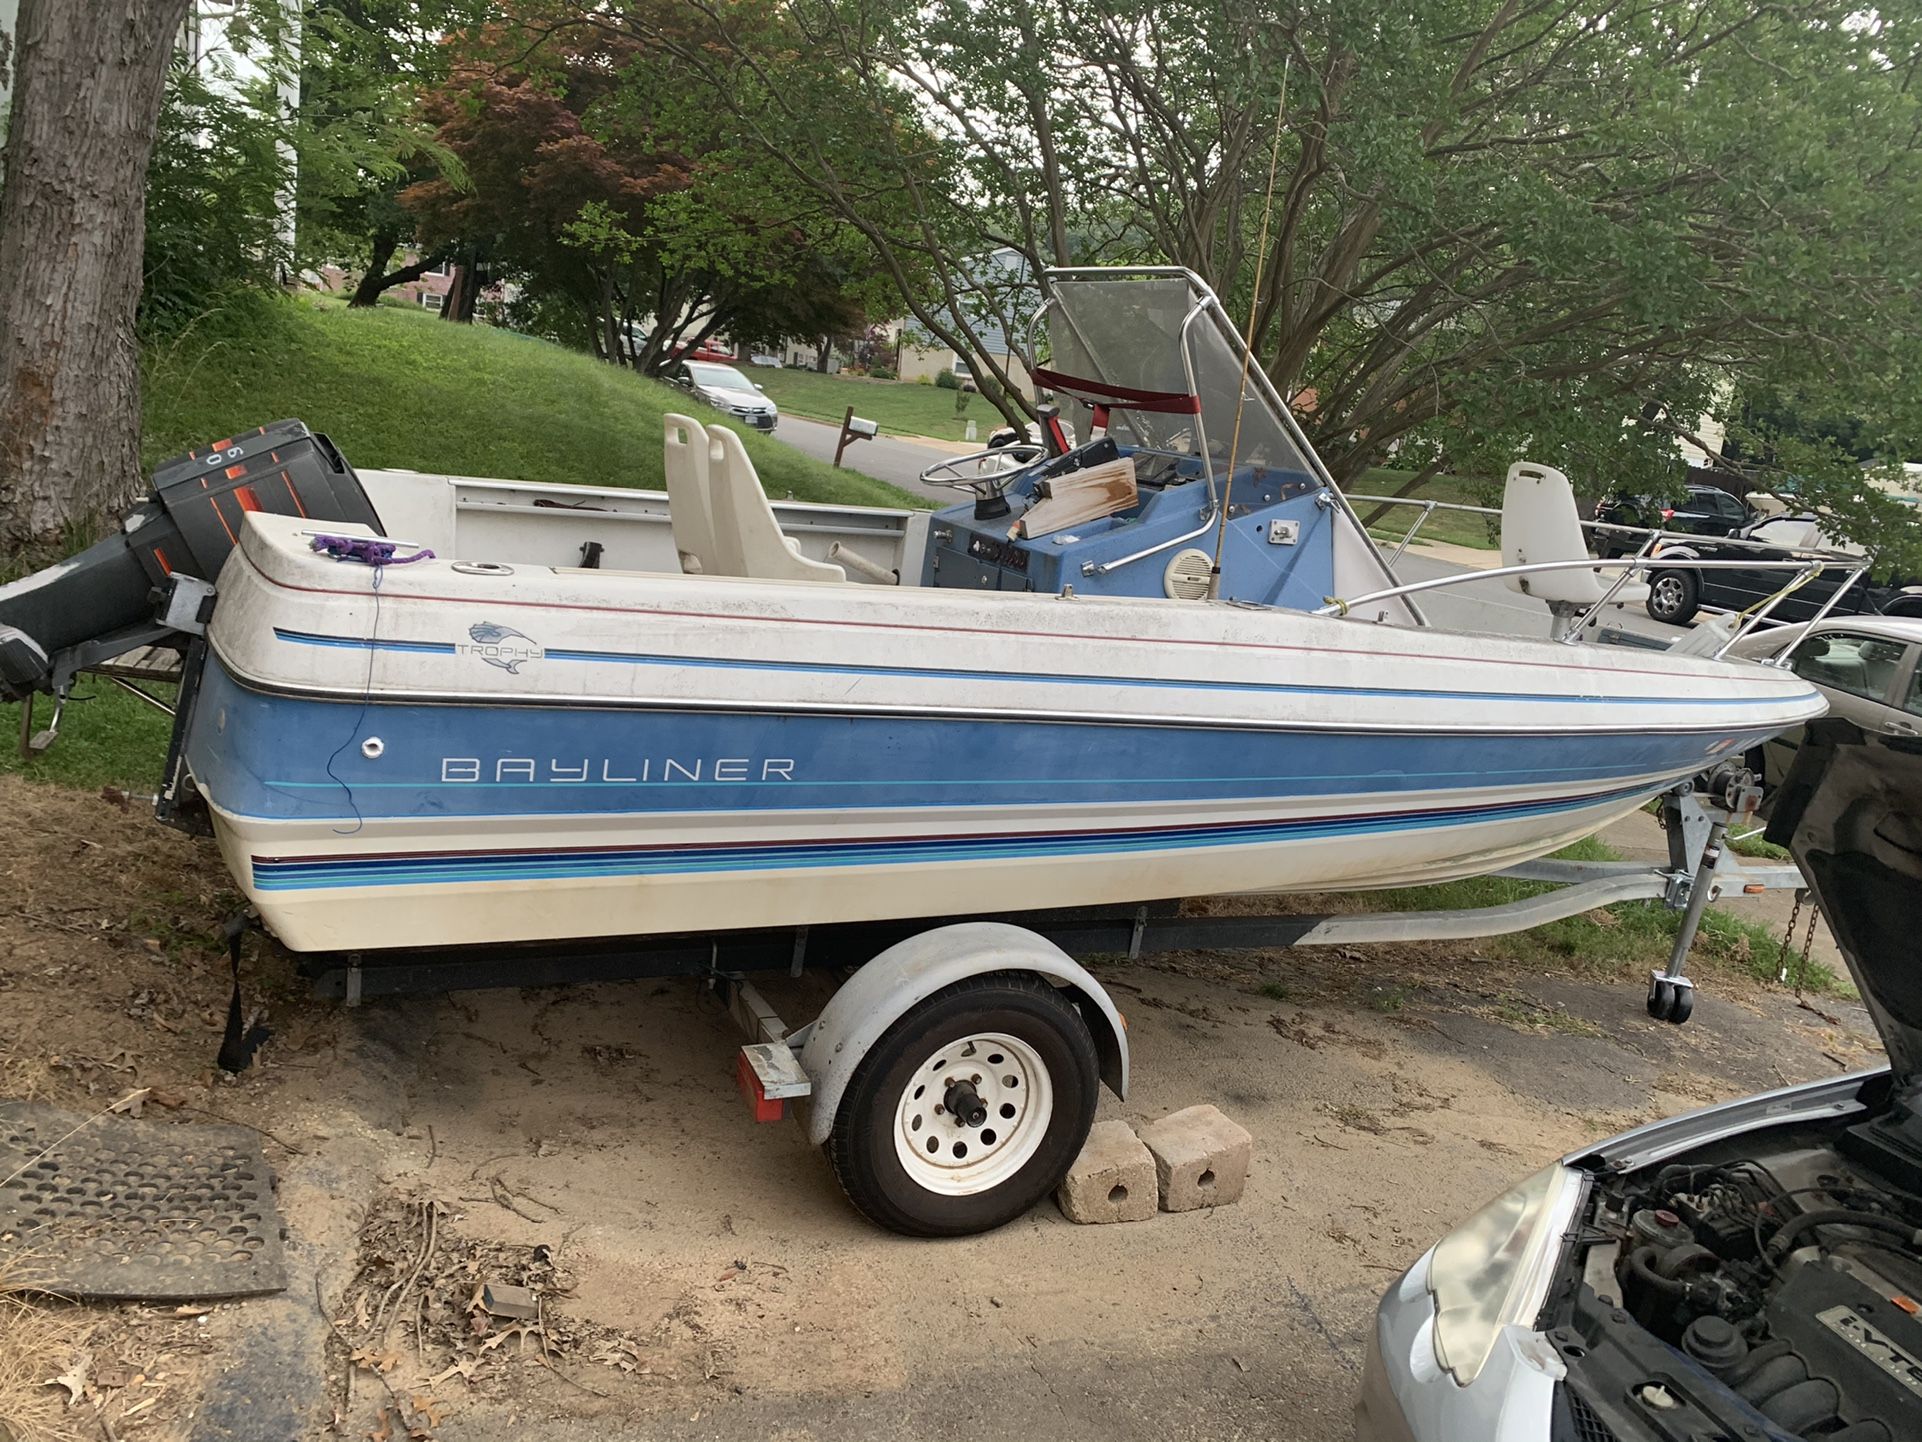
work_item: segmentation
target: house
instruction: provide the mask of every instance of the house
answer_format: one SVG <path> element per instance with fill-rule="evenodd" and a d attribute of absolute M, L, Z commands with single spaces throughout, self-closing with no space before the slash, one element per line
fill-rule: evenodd
<path fill-rule="evenodd" d="M 970 267 L 973 289 L 965 296 L 959 309 L 980 341 L 982 354 L 999 367 L 1023 394 L 1033 398 L 1034 386 L 1019 348 L 1027 321 L 1040 306 L 1040 292 L 1024 255 L 1005 246 L 988 254 Z M 931 380 L 943 370 L 965 380 L 973 374 L 965 358 L 910 320 L 896 324 L 899 356 L 898 374 L 902 380 Z"/>
<path fill-rule="evenodd" d="M 897 323 L 899 363 L 897 376 L 904 381 L 933 380 L 942 370 L 972 384 L 972 372 L 965 358 L 908 322 Z M 1024 395 L 1033 398 L 1034 387 L 1024 360 L 1015 349 L 1000 323 L 985 320 L 975 322 L 985 353 L 1005 372 Z"/>

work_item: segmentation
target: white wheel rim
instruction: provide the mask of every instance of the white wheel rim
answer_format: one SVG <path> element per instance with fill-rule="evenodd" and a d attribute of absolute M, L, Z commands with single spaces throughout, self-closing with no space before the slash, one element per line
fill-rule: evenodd
<path fill-rule="evenodd" d="M 929 1192 L 952 1196 L 978 1195 L 1009 1181 L 1035 1155 L 1048 1129 L 1054 1102 L 1051 1075 L 1036 1051 L 1024 1041 L 1004 1034 L 976 1034 L 959 1038 L 928 1056 L 916 1070 L 897 1103 L 894 1131 L 897 1156 L 910 1179 Z M 968 1126 L 945 1106 L 950 1086 L 969 1084 L 986 1107 L 987 1116 L 980 1126 Z"/>

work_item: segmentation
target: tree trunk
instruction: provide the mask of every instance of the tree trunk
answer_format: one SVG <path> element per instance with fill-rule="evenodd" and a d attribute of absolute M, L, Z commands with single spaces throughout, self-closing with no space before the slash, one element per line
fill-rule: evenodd
<path fill-rule="evenodd" d="M 385 291 L 399 285 L 418 281 L 429 271 L 440 265 L 445 253 L 437 252 L 412 262 L 393 271 L 381 274 L 378 265 L 371 267 L 358 286 L 355 294 L 349 303 L 349 308 L 374 306 Z"/>
<path fill-rule="evenodd" d="M 389 283 L 385 281 L 386 269 L 399 245 L 401 236 L 397 230 L 381 230 L 372 239 L 370 261 L 348 303 L 349 308 L 369 308 L 374 306 Z"/>
<path fill-rule="evenodd" d="M 469 247 L 459 253 L 458 260 L 453 267 L 449 288 L 444 298 L 439 318 L 456 323 L 470 324 L 475 320 L 479 296 L 484 282 L 478 247 Z"/>
<path fill-rule="evenodd" d="M 823 336 L 818 343 L 816 356 L 815 369 L 820 374 L 827 374 L 832 342 L 832 336 Z"/>
<path fill-rule="evenodd" d="M 191 0 L 26 0 L 20 5 L 4 191 L 0 191 L 0 550 L 53 541 L 71 526 L 117 510 L 139 486 L 139 371 L 133 329 L 142 280 L 145 184 L 167 72 Z"/>

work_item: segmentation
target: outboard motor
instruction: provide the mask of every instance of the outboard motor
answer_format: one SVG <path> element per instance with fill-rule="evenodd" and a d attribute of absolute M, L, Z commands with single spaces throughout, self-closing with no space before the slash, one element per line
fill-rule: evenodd
<path fill-rule="evenodd" d="M 211 584 L 238 541 L 246 512 L 257 511 L 298 516 L 322 523 L 356 522 L 381 532 L 379 520 L 354 473 L 327 437 L 290 418 L 190 452 L 157 468 L 151 495 L 127 514 L 117 532 L 76 555 L 0 589 L 0 702 L 18 701 L 38 691 L 62 693 L 76 671 L 126 651 L 203 627 L 209 585 L 181 585 L 181 579 Z"/>

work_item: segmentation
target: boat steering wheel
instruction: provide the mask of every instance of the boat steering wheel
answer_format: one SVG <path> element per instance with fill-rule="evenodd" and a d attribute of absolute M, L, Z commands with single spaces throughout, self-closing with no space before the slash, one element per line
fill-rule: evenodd
<path fill-rule="evenodd" d="M 1038 463 L 1047 458 L 1046 448 L 1039 443 L 1017 440 L 1006 445 L 943 460 L 923 470 L 918 477 L 922 483 L 947 487 L 971 495 L 979 502 L 999 502 L 1015 484 Z"/>

